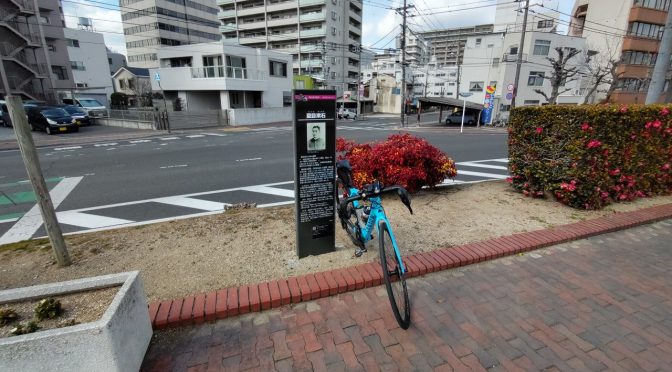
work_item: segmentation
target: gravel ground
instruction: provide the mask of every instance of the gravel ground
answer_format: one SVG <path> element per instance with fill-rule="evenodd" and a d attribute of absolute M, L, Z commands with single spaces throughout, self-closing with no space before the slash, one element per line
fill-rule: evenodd
<path fill-rule="evenodd" d="M 293 205 L 275 208 L 232 210 L 216 215 L 130 228 L 68 236 L 67 241 L 74 264 L 62 269 L 55 265 L 47 241 L 41 240 L 0 247 L 0 288 L 10 288 L 139 269 L 150 301 L 174 298 L 186 295 L 306 273 L 345 267 L 377 259 L 377 239 L 369 243 L 369 251 L 359 259 L 354 257 L 354 247 L 341 228 L 337 226 L 336 251 L 332 253 L 298 259 L 296 255 Z M 672 196 L 641 199 L 631 203 L 618 203 L 600 211 L 582 211 L 571 209 L 551 200 L 532 199 L 515 192 L 503 181 L 456 186 L 423 192 L 413 196 L 413 215 L 395 198 L 385 199 L 384 204 L 402 251 L 407 254 L 463 244 L 518 232 L 529 231 L 672 202 Z"/>

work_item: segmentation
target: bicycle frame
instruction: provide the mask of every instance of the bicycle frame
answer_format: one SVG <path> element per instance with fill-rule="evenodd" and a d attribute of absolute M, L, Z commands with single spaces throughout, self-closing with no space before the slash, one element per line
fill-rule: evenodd
<path fill-rule="evenodd" d="M 391 239 L 395 254 L 400 266 L 401 274 L 405 274 L 406 270 L 399 251 L 395 237 L 383 207 L 381 197 L 377 196 L 378 197 L 369 197 L 368 199 L 371 203 L 371 210 L 366 223 L 363 227 L 357 214 L 356 217 L 356 225 L 349 223 L 347 224 L 351 234 L 357 237 L 356 230 L 357 229 L 361 230 L 359 235 L 361 243 L 365 243 L 373 239 L 373 232 L 374 228 L 378 230 L 378 234 L 382 233 L 379 229 L 379 222 L 384 220 L 389 229 L 390 239 Z M 349 196 L 355 196 L 359 194 L 359 190 L 356 188 L 352 188 L 348 191 Z M 353 206 L 357 209 L 362 209 L 358 201 L 354 201 Z"/>

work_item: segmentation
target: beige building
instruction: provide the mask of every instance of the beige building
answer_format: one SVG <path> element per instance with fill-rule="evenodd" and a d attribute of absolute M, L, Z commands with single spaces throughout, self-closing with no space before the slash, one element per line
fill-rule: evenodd
<path fill-rule="evenodd" d="M 150 78 L 148 69 L 128 67 L 121 67 L 112 77 L 115 92 L 120 93 L 125 93 L 128 97 L 128 105 L 132 107 L 142 106 L 141 97 L 147 94 L 151 94 L 152 90 Z"/>

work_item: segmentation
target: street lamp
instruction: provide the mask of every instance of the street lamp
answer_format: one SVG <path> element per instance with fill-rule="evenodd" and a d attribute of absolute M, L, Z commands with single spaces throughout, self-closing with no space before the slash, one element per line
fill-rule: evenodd
<path fill-rule="evenodd" d="M 460 92 L 458 96 L 463 97 L 463 107 L 461 124 L 460 133 L 464 132 L 463 131 L 464 120 L 465 116 L 466 104 L 466 97 L 472 96 L 474 94 L 471 92 Z"/>

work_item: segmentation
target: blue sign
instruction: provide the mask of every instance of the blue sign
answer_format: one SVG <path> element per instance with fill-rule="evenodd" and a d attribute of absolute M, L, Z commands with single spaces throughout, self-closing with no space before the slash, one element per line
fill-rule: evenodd
<path fill-rule="evenodd" d="M 160 80 L 160 75 L 157 71 L 155 74 L 155 79 L 156 81 L 160 81 L 161 79 Z"/>
<path fill-rule="evenodd" d="M 482 117 L 483 123 L 488 123 L 491 121 L 494 102 L 496 86 L 488 86 L 486 89 L 486 93 L 485 97 L 484 108 Z"/>
<path fill-rule="evenodd" d="M 399 88 L 393 88 L 392 93 L 394 95 L 400 95 L 401 93 L 401 89 Z"/>
<path fill-rule="evenodd" d="M 511 93 L 507 93 L 506 95 L 506 99 L 510 101 L 511 99 L 512 101 L 513 95 L 512 93 Z"/>

